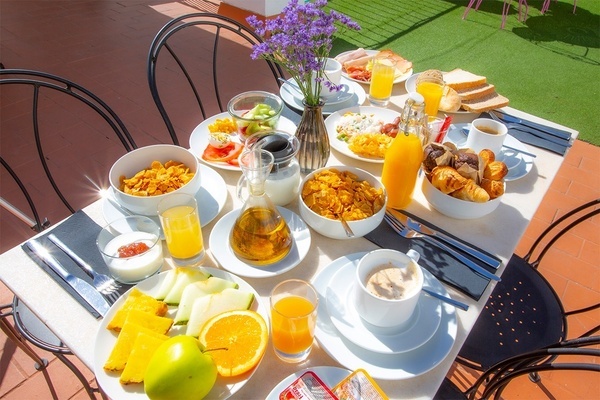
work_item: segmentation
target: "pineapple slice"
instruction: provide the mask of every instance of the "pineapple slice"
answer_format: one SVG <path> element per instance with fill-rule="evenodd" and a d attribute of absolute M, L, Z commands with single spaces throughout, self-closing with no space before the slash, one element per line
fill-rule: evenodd
<path fill-rule="evenodd" d="M 122 371 L 125 367 L 138 334 L 142 332 L 153 337 L 160 338 L 168 338 L 167 336 L 153 331 L 147 328 L 131 322 L 126 322 L 123 326 L 115 344 L 108 358 L 103 367 L 106 371 Z"/>
<path fill-rule="evenodd" d="M 129 310 L 134 309 L 150 313 L 159 316 L 164 316 L 168 310 L 167 304 L 141 292 L 141 291 L 134 287 L 125 301 L 122 307 L 117 311 L 115 315 L 107 325 L 107 329 L 119 332 L 123 326 Z"/>
<path fill-rule="evenodd" d="M 143 382 L 144 377 L 146 370 L 151 358 L 156 350 L 162 343 L 168 339 L 168 336 L 160 337 L 150 335 L 144 332 L 139 332 L 136 338 L 124 369 L 120 377 L 120 382 L 125 385 L 133 383 L 139 383 Z"/>

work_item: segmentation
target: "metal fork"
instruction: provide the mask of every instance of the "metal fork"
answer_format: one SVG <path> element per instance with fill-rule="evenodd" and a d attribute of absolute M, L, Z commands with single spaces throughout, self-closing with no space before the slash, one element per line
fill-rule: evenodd
<path fill-rule="evenodd" d="M 502 279 L 501 278 L 493 274 L 472 261 L 452 248 L 434 240 L 429 237 L 407 227 L 398 220 L 387 210 L 384 218 L 388 224 L 392 227 L 393 230 L 401 236 L 408 239 L 419 238 L 437 247 L 446 251 L 455 258 L 474 271 L 482 276 L 492 280 L 499 281 Z"/>
<path fill-rule="evenodd" d="M 48 235 L 48 239 L 52 242 L 64 252 L 80 267 L 93 279 L 92 284 L 97 291 L 104 295 L 111 304 L 117 301 L 120 296 L 119 290 L 122 286 L 112 278 L 106 275 L 98 273 L 86 262 L 82 259 L 53 234 Z"/>

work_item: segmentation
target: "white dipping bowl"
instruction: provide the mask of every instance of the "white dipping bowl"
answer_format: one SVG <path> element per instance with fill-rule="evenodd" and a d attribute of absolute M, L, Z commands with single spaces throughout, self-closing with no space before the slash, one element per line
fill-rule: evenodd
<path fill-rule="evenodd" d="M 361 169 L 347 166 L 333 166 L 319 169 L 307 175 L 302 182 L 299 197 L 299 209 L 302 219 L 313 229 L 324 236 L 335 239 L 351 239 L 357 237 L 361 237 L 369 233 L 377 227 L 383 219 L 387 203 L 387 194 L 383 185 L 377 178 L 368 172 Z M 383 189 L 383 193 L 385 198 L 383 207 L 377 213 L 370 217 L 364 219 L 347 221 L 355 236 L 350 238 L 347 235 L 340 220 L 327 218 L 311 210 L 304 202 L 302 198 L 302 190 L 306 182 L 314 177 L 314 175 L 324 170 L 330 169 L 336 169 L 340 171 L 348 171 L 354 174 L 361 180 L 367 181 L 370 185 L 376 189 Z"/>
<path fill-rule="evenodd" d="M 422 190 L 425 197 L 431 206 L 441 213 L 449 217 L 457 219 L 473 219 L 480 218 L 493 212 L 500 204 L 502 196 L 484 203 L 477 203 L 458 199 L 443 193 L 432 185 L 426 177 L 423 177 Z"/>
<path fill-rule="evenodd" d="M 114 192 L 115 197 L 119 204 L 136 214 L 151 216 L 157 216 L 157 207 L 159 202 L 166 197 L 175 193 L 183 193 L 193 195 L 200 189 L 201 181 L 199 165 L 199 161 L 191 152 L 184 148 L 176 145 L 161 144 L 143 147 L 132 151 L 124 155 L 115 162 L 111 168 L 109 174 L 109 180 Z M 127 194 L 120 190 L 120 177 L 125 176 L 130 179 L 138 172 L 145 169 L 149 169 L 153 161 L 158 161 L 163 164 L 171 160 L 180 162 L 188 167 L 194 172 L 194 176 L 190 181 L 180 188 L 172 192 L 160 195 L 144 197 Z"/>

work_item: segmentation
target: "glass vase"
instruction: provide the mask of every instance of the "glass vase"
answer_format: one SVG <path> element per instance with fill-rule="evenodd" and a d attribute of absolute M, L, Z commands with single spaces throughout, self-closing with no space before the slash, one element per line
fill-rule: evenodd
<path fill-rule="evenodd" d="M 322 101 L 317 105 L 310 105 L 303 101 L 304 109 L 301 120 L 296 131 L 296 136 L 300 143 L 299 149 L 297 157 L 302 173 L 309 173 L 326 165 L 330 154 L 330 145 L 322 111 L 324 104 Z"/>

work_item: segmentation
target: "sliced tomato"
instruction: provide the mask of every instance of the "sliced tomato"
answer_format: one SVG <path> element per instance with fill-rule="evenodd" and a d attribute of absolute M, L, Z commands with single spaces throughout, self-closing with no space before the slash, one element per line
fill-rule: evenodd
<path fill-rule="evenodd" d="M 210 162 L 223 162 L 228 163 L 232 165 L 238 165 L 237 160 L 243 149 L 243 145 L 232 141 L 229 145 L 223 148 L 217 148 L 209 144 L 204 151 L 202 155 L 203 159 Z"/>

